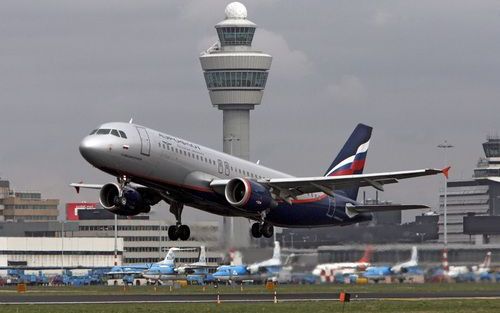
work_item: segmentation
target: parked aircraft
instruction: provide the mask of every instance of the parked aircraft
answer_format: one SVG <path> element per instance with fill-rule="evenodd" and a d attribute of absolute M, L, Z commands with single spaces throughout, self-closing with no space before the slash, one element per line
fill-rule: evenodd
<path fill-rule="evenodd" d="M 272 258 L 267 260 L 251 264 L 252 265 L 227 265 L 219 266 L 213 276 L 216 279 L 220 281 L 242 281 L 249 280 L 258 281 L 272 279 L 278 275 L 283 266 L 281 260 L 281 254 L 279 242 L 275 240 L 275 245 Z"/>
<path fill-rule="evenodd" d="M 128 284 L 137 285 L 145 285 L 146 281 L 142 274 L 145 270 L 149 269 L 152 265 L 152 263 L 141 263 L 139 264 L 132 264 L 128 265 L 116 266 L 112 267 L 110 271 L 106 273 L 107 283 L 109 285 L 130 285 Z"/>
<path fill-rule="evenodd" d="M 178 274 L 175 268 L 175 251 L 179 251 L 180 249 L 174 247 L 169 249 L 164 260 L 153 264 L 147 269 L 142 272 L 143 277 L 147 279 L 151 282 L 159 282 L 157 281 L 176 279 L 178 278 Z"/>
<path fill-rule="evenodd" d="M 186 205 L 215 214 L 226 216 L 240 216 L 256 221 L 251 227 L 253 237 L 272 237 L 274 230 L 273 226 L 288 227 L 313 227 L 346 225 L 372 220 L 371 212 L 428 208 L 424 205 L 366 205 L 356 201 L 359 187 L 370 186 L 382 191 L 385 184 L 392 184 L 404 179 L 441 173 L 447 175 L 449 169 L 430 169 L 368 174 L 363 174 L 372 128 L 362 124 L 358 125 L 324 175 L 319 177 L 295 177 L 164 133 L 135 124 L 117 122 L 104 124 L 84 138 L 79 147 L 81 155 L 93 166 L 117 178 L 117 182 L 102 184 L 72 183 L 78 192 L 80 188 L 100 189 L 99 200 L 103 207 L 116 214 L 129 216 L 149 212 L 152 206 L 163 200 L 170 204 L 170 212 L 175 215 L 177 222 L 167 230 L 170 240 L 187 240 L 190 236 L 190 228 L 182 223 L 181 217 L 184 205 Z"/>
<path fill-rule="evenodd" d="M 363 271 L 370 266 L 370 260 L 372 253 L 372 246 L 367 246 L 363 255 L 358 261 L 354 262 L 344 262 L 330 263 L 318 264 L 314 270 L 313 270 L 312 274 L 318 277 L 325 275 L 334 276 L 338 274 L 347 275 L 358 273 Z"/>
<path fill-rule="evenodd" d="M 401 280 L 404 280 L 404 276 L 407 274 L 424 274 L 418 267 L 418 254 L 417 247 L 413 245 L 411 255 L 409 260 L 405 262 L 399 263 L 393 266 L 371 266 L 367 268 L 362 274 L 362 276 L 373 281 L 377 282 L 386 278 L 387 277 L 397 277 Z"/>
<path fill-rule="evenodd" d="M 211 273 L 211 270 L 215 270 L 216 266 L 210 265 L 207 263 L 206 256 L 206 250 L 205 246 L 201 246 L 200 251 L 199 260 L 196 262 L 181 266 L 176 268 L 177 272 L 180 274 L 186 274 L 186 278 L 188 282 L 197 284 L 201 285 L 207 283 L 213 282 L 215 279 Z"/>
<path fill-rule="evenodd" d="M 390 270 L 394 274 L 406 273 L 411 269 L 418 266 L 418 254 L 417 247 L 413 245 L 412 250 L 410 260 L 409 260 L 405 262 L 394 265 Z"/>
<path fill-rule="evenodd" d="M 468 267 L 470 266 L 449 266 L 449 270 L 444 272 L 444 275 L 450 278 L 457 280 L 463 279 L 464 280 L 475 280 L 475 278 L 490 272 L 491 271 L 490 267 L 491 261 L 491 251 L 488 251 L 483 262 L 476 266 Z"/>

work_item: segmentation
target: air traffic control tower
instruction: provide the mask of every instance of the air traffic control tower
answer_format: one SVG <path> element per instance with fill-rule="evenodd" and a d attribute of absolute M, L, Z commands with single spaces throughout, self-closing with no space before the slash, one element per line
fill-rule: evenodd
<path fill-rule="evenodd" d="M 223 111 L 223 152 L 249 160 L 249 139 L 250 110 L 261 103 L 262 98 L 272 60 L 270 55 L 254 50 L 251 45 L 257 25 L 247 19 L 247 11 L 244 5 L 238 2 L 231 2 L 225 9 L 226 19 L 215 25 L 219 40 L 200 55 L 200 60 L 212 105 Z M 244 247 L 250 244 L 249 225 L 248 220 L 241 218 L 224 218 L 224 225 L 223 230 L 226 238 L 230 238 L 228 245 L 236 247 Z"/>

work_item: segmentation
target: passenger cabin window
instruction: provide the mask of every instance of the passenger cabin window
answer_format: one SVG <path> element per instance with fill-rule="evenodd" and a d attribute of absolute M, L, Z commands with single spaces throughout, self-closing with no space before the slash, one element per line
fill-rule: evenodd
<path fill-rule="evenodd" d="M 117 130 L 113 129 L 112 131 L 111 129 L 111 134 L 117 137 L 121 137 L 120 136 Z"/>
<path fill-rule="evenodd" d="M 109 129 L 101 129 L 97 130 L 96 134 L 99 135 L 105 135 L 109 134 L 111 130 Z"/>
<path fill-rule="evenodd" d="M 121 137 L 127 139 L 127 137 L 125 133 L 126 132 L 124 132 L 120 130 L 119 131 L 119 135 L 120 133 Z"/>

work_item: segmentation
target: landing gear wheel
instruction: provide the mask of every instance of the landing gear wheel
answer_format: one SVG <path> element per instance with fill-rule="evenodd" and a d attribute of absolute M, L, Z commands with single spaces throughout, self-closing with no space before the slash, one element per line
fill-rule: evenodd
<path fill-rule="evenodd" d="M 168 236 L 170 240 L 174 241 L 178 240 L 179 236 L 178 237 L 177 226 L 175 225 L 173 225 L 168 228 Z"/>
<path fill-rule="evenodd" d="M 260 227 L 261 229 L 261 227 L 259 223 L 253 223 L 251 227 L 251 233 L 254 238 L 260 238 L 262 235 Z"/>
<path fill-rule="evenodd" d="M 266 223 L 265 223 L 261 226 L 260 231 L 265 238 L 269 238 L 273 236 L 274 232 L 274 228 L 273 225 Z"/>
<path fill-rule="evenodd" d="M 189 226 L 185 225 L 180 225 L 177 230 L 177 234 L 178 234 L 180 240 L 185 241 L 189 239 L 190 235 L 190 230 Z"/>

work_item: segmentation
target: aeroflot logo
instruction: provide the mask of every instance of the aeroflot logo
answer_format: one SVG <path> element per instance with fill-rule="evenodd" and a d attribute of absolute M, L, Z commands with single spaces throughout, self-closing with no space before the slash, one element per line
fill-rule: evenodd
<path fill-rule="evenodd" d="M 331 170 L 330 170 L 326 176 L 328 176 L 330 175 L 338 169 L 344 167 L 344 166 L 352 163 L 355 159 L 357 155 L 362 153 L 366 153 L 368 149 L 370 140 L 369 142 L 369 139 L 367 142 L 360 145 L 357 150 L 355 154 L 355 155 L 349 157 L 344 160 L 338 164 Z"/>
<path fill-rule="evenodd" d="M 167 140 L 173 141 L 179 144 L 190 147 L 194 149 L 201 150 L 200 146 L 197 145 L 190 142 L 188 142 L 178 138 L 166 135 L 164 135 L 160 133 L 159 136 L 166 139 Z"/>

